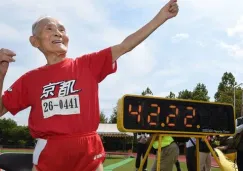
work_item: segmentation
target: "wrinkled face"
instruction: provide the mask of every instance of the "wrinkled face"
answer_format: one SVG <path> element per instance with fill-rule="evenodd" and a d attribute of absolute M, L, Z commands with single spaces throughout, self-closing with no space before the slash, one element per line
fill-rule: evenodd
<path fill-rule="evenodd" d="M 44 54 L 58 54 L 56 55 L 62 54 L 66 54 L 68 47 L 68 45 L 69 39 L 64 26 L 57 20 L 52 18 L 45 18 L 43 19 L 37 23 L 36 27 L 34 30 L 34 35 L 33 35 L 35 42 L 35 46 L 41 50 Z"/>

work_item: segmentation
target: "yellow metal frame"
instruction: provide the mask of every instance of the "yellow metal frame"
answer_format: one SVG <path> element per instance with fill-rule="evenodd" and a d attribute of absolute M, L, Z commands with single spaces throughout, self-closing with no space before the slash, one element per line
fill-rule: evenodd
<path fill-rule="evenodd" d="M 147 159 L 150 152 L 153 144 L 157 136 L 158 137 L 159 135 L 159 142 L 157 156 L 157 165 L 156 170 L 159 171 L 160 171 L 160 161 L 161 153 L 163 152 L 161 148 L 161 140 L 163 136 L 183 137 L 192 137 L 192 135 L 183 135 L 166 134 L 154 134 L 153 136 L 152 134 L 152 139 L 149 145 L 145 155 L 138 170 L 138 171 L 142 171 L 143 170 L 143 166 L 146 160 Z M 209 143 L 206 136 L 194 136 L 196 139 L 196 146 L 197 164 L 197 171 L 200 171 L 200 166 L 199 149 L 199 138 L 202 138 L 206 143 L 206 144 L 210 151 L 217 163 L 221 170 L 224 171 L 224 170 L 215 152 Z"/>
<path fill-rule="evenodd" d="M 119 99 L 118 104 L 117 113 L 118 111 L 117 118 L 117 127 L 119 131 L 124 132 L 135 132 L 133 133 L 142 132 L 150 133 L 165 134 L 183 134 L 187 135 L 188 134 L 193 135 L 197 135 L 206 136 L 210 134 L 206 132 L 191 132 L 173 131 L 169 131 L 151 130 L 144 130 L 128 129 L 124 128 L 124 112 L 123 108 L 124 104 L 124 98 L 128 96 L 130 96 L 142 98 L 162 99 L 167 100 L 175 101 L 175 99 L 164 98 L 152 96 L 133 95 L 126 94 L 121 98 Z M 192 100 L 176 99 L 176 101 L 182 101 L 196 103 L 214 104 L 232 106 L 233 109 L 233 105 L 225 103 L 209 102 L 200 101 Z M 216 135 L 218 135 L 231 136 L 235 134 L 235 130 L 234 129 L 234 134 L 224 134 L 214 133 L 210 133 L 211 136 Z M 234 125 L 236 125 L 235 116 L 235 111 L 233 111 L 234 117 Z M 235 126 L 234 128 L 236 128 Z"/>

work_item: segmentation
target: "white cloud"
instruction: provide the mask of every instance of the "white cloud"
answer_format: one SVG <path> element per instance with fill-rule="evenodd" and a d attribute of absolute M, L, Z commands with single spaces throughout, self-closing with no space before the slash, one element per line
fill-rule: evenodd
<path fill-rule="evenodd" d="M 231 56 L 237 59 L 243 59 L 243 47 L 238 44 L 233 44 L 235 45 L 228 44 L 224 42 L 222 42 L 219 44 L 221 48 L 225 49 L 229 54 Z"/>
<path fill-rule="evenodd" d="M 237 41 L 236 41 L 233 43 L 226 43 L 226 41 L 219 41 L 218 45 L 223 49 L 227 51 L 229 55 L 230 56 L 234 58 L 236 60 L 242 60 L 243 58 L 243 16 L 240 16 L 239 18 L 234 25 L 235 26 L 230 26 L 229 28 L 225 29 L 228 36 L 232 38 L 235 37 Z M 235 70 L 237 68 L 235 64 L 235 67 L 232 66 L 232 69 Z"/>
<path fill-rule="evenodd" d="M 176 35 L 172 37 L 172 41 L 173 43 L 177 43 L 181 41 L 189 38 L 189 34 L 187 33 L 178 33 L 180 34 L 176 34 Z"/>
<path fill-rule="evenodd" d="M 229 36 L 231 36 L 240 35 L 243 39 L 243 16 L 241 16 L 241 17 L 237 22 L 235 26 L 227 29 L 227 32 Z"/>

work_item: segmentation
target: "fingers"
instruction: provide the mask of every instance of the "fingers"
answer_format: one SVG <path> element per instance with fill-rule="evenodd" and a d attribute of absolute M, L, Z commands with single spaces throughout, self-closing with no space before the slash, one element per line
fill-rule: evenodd
<path fill-rule="evenodd" d="M 11 62 L 15 62 L 15 59 L 11 56 L 9 56 L 5 54 L 3 54 L 0 59 L 1 63 L 2 61 Z"/>
<path fill-rule="evenodd" d="M 177 0 L 171 0 L 166 4 L 169 5 L 170 5 L 177 2 Z"/>
<path fill-rule="evenodd" d="M 12 57 L 17 55 L 12 51 L 7 49 L 2 49 L 4 48 L 0 49 L 0 62 L 4 62 L 2 61 L 9 62 L 15 62 L 15 59 Z"/>
<path fill-rule="evenodd" d="M 3 53 L 9 56 L 16 56 L 16 55 L 13 51 L 6 49 L 2 48 L 1 50 L 0 48 L 0 53 Z"/>
<path fill-rule="evenodd" d="M 168 11 L 173 13 L 178 12 L 179 8 L 177 3 L 172 3 L 169 9 L 170 10 Z"/>

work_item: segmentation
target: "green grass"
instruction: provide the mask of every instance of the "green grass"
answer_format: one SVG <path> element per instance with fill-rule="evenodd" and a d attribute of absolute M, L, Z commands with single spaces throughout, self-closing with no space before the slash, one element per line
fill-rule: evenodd
<path fill-rule="evenodd" d="M 124 157 L 120 156 L 113 156 L 111 157 L 106 157 L 104 164 L 103 163 L 104 167 L 105 167 L 115 163 L 117 163 L 125 159 Z"/>
<path fill-rule="evenodd" d="M 1 151 L 0 149 L 0 153 L 14 152 L 15 153 L 33 153 L 33 149 L 2 149 Z"/>
<path fill-rule="evenodd" d="M 131 171 L 135 170 L 135 159 L 130 162 L 120 167 L 114 169 L 113 171 Z M 108 162 L 109 163 L 108 165 L 111 164 L 113 164 L 117 162 L 116 159 L 108 158 L 110 159 L 106 159 L 104 164 L 105 164 L 106 167 Z M 180 164 L 181 168 L 182 171 L 187 171 L 187 169 L 186 164 L 181 162 Z M 153 162 L 153 159 L 149 159 L 148 162 L 148 170 L 150 170 Z M 220 171 L 220 169 L 218 168 L 212 168 L 211 171 Z M 174 165 L 173 171 L 177 171 L 175 166 Z"/>

